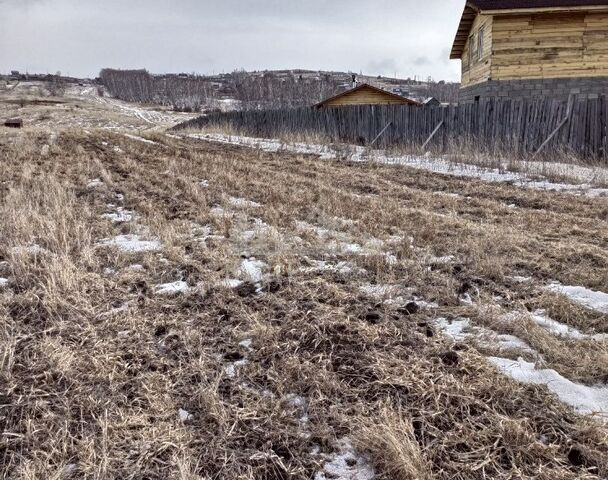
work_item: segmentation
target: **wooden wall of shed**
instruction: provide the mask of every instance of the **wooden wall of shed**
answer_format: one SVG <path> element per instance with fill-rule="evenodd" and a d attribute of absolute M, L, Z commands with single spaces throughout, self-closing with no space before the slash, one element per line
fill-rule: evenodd
<path fill-rule="evenodd" d="M 493 20 L 491 78 L 495 80 L 589 77 L 596 76 L 608 76 L 608 11 L 606 12 L 573 12 L 495 16 Z"/>
<path fill-rule="evenodd" d="M 468 39 L 464 47 L 461 61 L 462 63 L 462 87 L 473 85 L 487 80 L 491 77 L 492 45 L 492 28 L 493 18 L 489 15 L 478 15 L 474 22 Z M 478 36 L 483 28 L 483 48 L 482 57 L 478 59 Z"/>
<path fill-rule="evenodd" d="M 324 107 L 344 106 L 355 105 L 386 105 L 403 104 L 407 103 L 406 100 L 402 101 L 389 95 L 384 94 L 371 89 L 363 88 L 363 89 L 350 93 L 335 99 L 325 104 Z"/>

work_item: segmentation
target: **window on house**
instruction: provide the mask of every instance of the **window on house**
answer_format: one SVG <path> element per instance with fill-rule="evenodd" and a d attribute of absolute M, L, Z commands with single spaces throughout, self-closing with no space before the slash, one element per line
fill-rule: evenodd
<path fill-rule="evenodd" d="M 483 56 L 483 51 L 484 31 L 484 27 L 481 27 L 479 31 L 477 41 L 477 60 L 481 60 Z"/>

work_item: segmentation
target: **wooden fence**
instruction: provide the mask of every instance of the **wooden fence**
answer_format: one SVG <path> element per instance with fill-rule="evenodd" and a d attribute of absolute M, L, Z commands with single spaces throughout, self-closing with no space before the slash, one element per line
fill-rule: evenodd
<path fill-rule="evenodd" d="M 608 103 L 605 96 L 593 99 L 580 99 L 572 97 L 566 102 L 547 99 L 529 100 L 491 99 L 475 103 L 440 107 L 396 106 L 360 106 L 320 109 L 306 108 L 254 111 L 241 111 L 211 114 L 180 124 L 176 128 L 199 128 L 210 125 L 231 128 L 245 135 L 267 138 L 293 134 L 317 134 L 330 140 L 384 148 L 392 146 L 421 147 L 444 151 L 461 144 L 475 145 L 484 150 L 501 149 L 520 154 L 543 152 L 566 151 L 584 158 L 605 159 L 608 144 L 607 131 Z"/>

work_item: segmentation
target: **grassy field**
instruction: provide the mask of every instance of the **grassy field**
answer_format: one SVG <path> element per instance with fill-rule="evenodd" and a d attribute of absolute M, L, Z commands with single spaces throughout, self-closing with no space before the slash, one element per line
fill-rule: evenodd
<path fill-rule="evenodd" d="M 603 407 L 608 399 L 608 317 L 600 293 L 608 291 L 608 199 L 542 191 L 388 165 L 284 152 L 269 152 L 155 132 L 143 138 L 123 121 L 122 130 L 40 125 L 0 135 L 0 470 L 3 478 L 264 479 L 595 479 L 608 477 L 608 430 Z M 528 382 L 518 381 L 508 363 L 534 369 Z M 116 108 L 98 114 L 117 118 Z M 585 287 L 576 296 L 567 287 Z"/>

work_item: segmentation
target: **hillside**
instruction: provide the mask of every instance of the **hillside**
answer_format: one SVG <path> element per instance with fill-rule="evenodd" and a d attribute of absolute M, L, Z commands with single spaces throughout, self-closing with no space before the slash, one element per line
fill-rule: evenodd
<path fill-rule="evenodd" d="M 256 72 L 235 71 L 231 73 L 209 76 L 186 74 L 153 75 L 144 70 L 126 71 L 104 69 L 100 74 L 100 81 L 105 87 L 110 95 L 122 100 L 144 103 L 155 103 L 171 107 L 176 110 L 187 111 L 275 108 L 309 106 L 352 87 L 352 73 L 297 70 L 264 71 Z M 420 100 L 433 96 L 441 101 L 452 102 L 457 100 L 458 84 L 441 82 L 422 82 L 409 79 L 400 79 L 377 76 L 356 75 L 356 82 L 361 83 L 369 83 L 397 94 Z"/>

